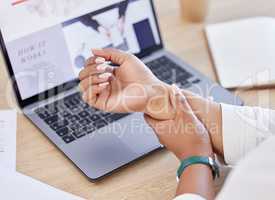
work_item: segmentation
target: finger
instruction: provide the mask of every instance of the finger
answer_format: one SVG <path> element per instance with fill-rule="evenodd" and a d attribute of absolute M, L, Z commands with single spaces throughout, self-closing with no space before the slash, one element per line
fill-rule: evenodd
<path fill-rule="evenodd" d="M 94 64 L 94 65 L 87 66 L 83 69 L 80 71 L 79 76 L 79 80 L 82 80 L 90 76 L 98 73 L 96 67 L 98 66 Z"/>
<path fill-rule="evenodd" d="M 86 60 L 85 67 L 91 65 L 98 64 L 102 64 L 106 62 L 106 60 L 104 58 L 100 57 L 93 56 L 91 57 Z"/>
<path fill-rule="evenodd" d="M 174 83 L 172 86 L 172 90 L 170 92 L 170 99 L 173 109 L 177 110 L 175 109 L 177 109 L 176 100 L 176 94 L 179 93 L 178 88 Z"/>
<path fill-rule="evenodd" d="M 100 57 L 93 56 L 89 58 L 88 58 L 85 64 L 85 66 L 84 70 L 81 71 L 79 75 L 79 79 L 82 79 L 86 77 L 84 77 L 86 72 L 89 71 L 90 71 L 90 75 L 91 74 L 97 73 L 97 69 L 94 69 L 99 65 L 101 65 L 105 63 L 107 61 L 104 58 Z M 99 70 L 103 71 L 103 67 L 102 67 L 100 68 L 99 69 Z"/>
<path fill-rule="evenodd" d="M 84 101 L 90 104 L 90 105 L 94 105 L 96 103 L 97 95 L 101 93 L 102 91 L 106 89 L 109 84 L 109 82 L 105 82 L 107 83 L 97 84 L 99 85 L 90 86 L 84 93 L 82 97 Z"/>
<path fill-rule="evenodd" d="M 83 91 L 87 90 L 89 86 L 94 85 L 100 84 L 106 82 L 108 82 L 112 76 L 112 74 L 110 73 L 102 73 L 104 74 L 90 76 L 81 81 L 79 85 L 81 90 Z"/>
<path fill-rule="evenodd" d="M 186 98 L 181 92 L 180 92 L 176 94 L 176 107 L 178 111 L 177 114 L 178 117 L 183 117 L 183 114 L 184 116 L 189 115 L 193 116 L 194 115 L 193 111 Z"/>
<path fill-rule="evenodd" d="M 119 65 L 123 64 L 128 57 L 130 55 L 127 53 L 116 49 L 108 48 L 106 49 L 93 49 L 92 52 L 95 56 L 101 57 L 105 58 L 105 60 L 113 62 L 114 64 L 118 64 Z"/>
<path fill-rule="evenodd" d="M 92 65 L 85 68 L 79 73 L 79 79 L 82 80 L 88 78 L 89 76 L 103 73 L 107 72 L 112 73 L 114 71 L 114 67 L 111 66 L 106 64 L 101 64 L 99 65 Z"/>
<path fill-rule="evenodd" d="M 98 98 L 95 105 L 96 108 L 101 109 L 105 111 L 108 111 L 113 112 L 110 110 L 108 110 L 108 100 L 110 96 L 111 89 L 109 88 L 112 86 L 108 85 L 98 96 Z"/>

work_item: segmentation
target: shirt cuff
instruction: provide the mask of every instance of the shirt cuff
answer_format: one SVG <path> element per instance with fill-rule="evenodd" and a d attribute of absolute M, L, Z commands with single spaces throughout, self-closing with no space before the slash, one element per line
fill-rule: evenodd
<path fill-rule="evenodd" d="M 196 194 L 184 194 L 182 195 L 181 195 L 175 198 L 174 200 L 206 200 L 206 199 Z"/>
<path fill-rule="evenodd" d="M 222 110 L 222 117 L 223 141 L 223 145 L 225 162 L 230 165 L 234 165 L 249 152 L 253 149 L 267 137 L 269 130 L 267 129 L 268 125 L 261 122 L 269 122 L 267 114 L 268 114 L 267 110 L 257 108 L 236 106 L 221 104 Z"/>

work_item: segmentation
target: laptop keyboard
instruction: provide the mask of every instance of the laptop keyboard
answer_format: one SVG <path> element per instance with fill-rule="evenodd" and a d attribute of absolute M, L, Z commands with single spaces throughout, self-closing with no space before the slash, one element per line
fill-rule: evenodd
<path fill-rule="evenodd" d="M 51 129 L 55 131 L 57 135 L 61 137 L 65 143 L 70 143 L 88 134 L 91 134 L 98 129 L 104 127 L 113 122 L 123 118 L 130 114 L 111 113 L 107 113 L 103 112 L 91 107 L 83 101 L 79 93 L 75 93 L 63 99 L 35 110 L 35 112 Z"/>
<path fill-rule="evenodd" d="M 178 65 L 172 61 L 172 60 L 165 56 L 163 56 L 150 62 L 146 64 L 159 79 L 169 84 L 175 84 L 179 86 L 181 88 L 186 88 L 190 87 L 194 84 L 198 84 L 201 80 L 194 77 L 194 75 L 188 72 Z M 192 81 L 189 80 L 193 79 L 192 80 Z"/>
<path fill-rule="evenodd" d="M 39 108 L 34 111 L 58 136 L 62 138 L 65 143 L 70 143 L 86 135 L 91 134 L 98 129 L 102 128 L 113 122 L 123 118 L 130 114 L 107 113 L 97 110 L 99 109 L 92 108 L 82 100 L 80 93 L 76 93 L 55 102 Z M 164 56 L 157 59 L 146 64 L 159 79 L 169 84 L 176 83 L 179 87 L 184 88 L 190 87 L 193 84 L 199 83 L 200 79 L 196 79 L 191 82 L 189 80 L 194 76 L 183 69 L 168 58 Z"/>

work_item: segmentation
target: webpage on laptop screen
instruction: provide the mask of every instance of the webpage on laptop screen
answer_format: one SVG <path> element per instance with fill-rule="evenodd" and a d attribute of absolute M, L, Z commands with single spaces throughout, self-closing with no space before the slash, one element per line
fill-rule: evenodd
<path fill-rule="evenodd" d="M 81 69 L 84 67 L 86 59 L 91 56 L 91 48 L 116 48 L 133 53 L 138 53 L 142 50 L 160 43 L 157 27 L 149 0 L 92 0 L 2 0 L 0 7 L 0 26 L 4 40 L 21 97 L 23 100 L 43 92 L 67 82 L 76 79 Z"/>

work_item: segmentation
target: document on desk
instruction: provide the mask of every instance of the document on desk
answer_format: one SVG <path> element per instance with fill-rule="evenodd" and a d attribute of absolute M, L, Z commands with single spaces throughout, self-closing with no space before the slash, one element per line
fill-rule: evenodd
<path fill-rule="evenodd" d="M 14 110 L 0 110 L 0 167 L 4 167 L 14 171 L 16 170 L 16 119 L 16 111 Z"/>
<path fill-rule="evenodd" d="M 5 199 L 20 200 L 24 199 L 31 200 L 49 200 L 53 199 L 53 200 L 57 199 L 58 200 L 84 200 L 81 198 L 76 196 L 62 191 L 41 182 L 29 177 L 24 175 L 5 168 L 0 168 L 0 188 L 1 199 Z"/>

